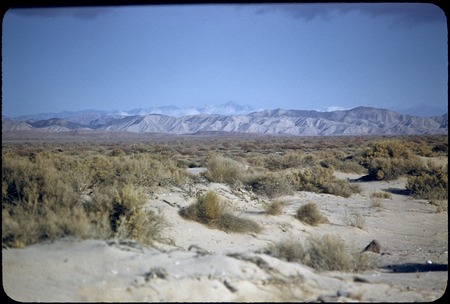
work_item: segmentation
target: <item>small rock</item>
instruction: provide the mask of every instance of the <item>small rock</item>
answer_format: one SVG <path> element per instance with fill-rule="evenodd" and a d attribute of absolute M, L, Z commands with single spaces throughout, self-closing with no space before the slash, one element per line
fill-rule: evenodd
<path fill-rule="evenodd" d="M 379 254 L 381 250 L 381 246 L 379 242 L 378 241 L 374 239 L 364 248 L 363 252 L 367 252 L 368 251 L 372 252 L 377 253 Z"/>

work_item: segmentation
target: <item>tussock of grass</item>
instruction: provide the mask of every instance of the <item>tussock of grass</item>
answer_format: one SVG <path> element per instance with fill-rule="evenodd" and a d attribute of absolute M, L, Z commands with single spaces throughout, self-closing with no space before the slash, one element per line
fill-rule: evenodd
<path fill-rule="evenodd" d="M 355 210 L 356 211 L 354 211 L 350 213 L 346 213 L 344 216 L 344 221 L 347 225 L 361 229 L 366 229 L 366 221 L 365 217 L 362 214 Z"/>
<path fill-rule="evenodd" d="M 360 272 L 376 268 L 376 261 L 374 257 L 366 253 L 363 253 L 358 250 L 347 251 L 345 244 L 339 237 L 332 235 L 325 235 L 321 237 L 311 237 L 305 246 L 298 241 L 291 239 L 283 240 L 268 247 L 267 251 L 270 255 L 292 262 L 298 262 L 306 265 L 320 271 L 329 271 Z"/>
<path fill-rule="evenodd" d="M 187 219 L 197 221 L 210 227 L 219 229 L 228 232 L 244 233 L 249 232 L 260 232 L 261 228 L 257 223 L 251 220 L 238 217 L 228 212 L 223 204 L 220 200 L 218 194 L 212 191 L 208 191 L 205 195 L 199 197 L 196 203 L 190 205 L 180 210 L 180 215 Z"/>
<path fill-rule="evenodd" d="M 266 214 L 273 215 L 278 215 L 282 213 L 284 205 L 284 202 L 276 200 L 277 201 L 271 201 L 273 202 L 263 204 L 263 207 L 266 213 Z"/>
<path fill-rule="evenodd" d="M 301 221 L 309 225 L 314 226 L 324 223 L 328 223 L 328 219 L 322 214 L 315 203 L 307 203 L 297 209 L 296 217 Z"/>
<path fill-rule="evenodd" d="M 381 192 L 373 192 L 371 195 L 371 197 L 375 198 L 386 199 L 392 199 L 392 197 L 391 193 L 385 192 L 383 191 L 379 191 Z"/>

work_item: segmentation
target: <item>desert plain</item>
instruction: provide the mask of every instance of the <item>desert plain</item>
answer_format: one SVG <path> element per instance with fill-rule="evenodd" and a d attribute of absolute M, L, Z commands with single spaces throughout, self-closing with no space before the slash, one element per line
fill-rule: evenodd
<path fill-rule="evenodd" d="M 429 302 L 443 299 L 446 294 L 448 281 L 448 217 L 446 200 L 438 205 L 433 200 L 415 197 L 406 188 L 409 176 L 405 175 L 386 180 L 367 179 L 367 171 L 339 170 L 339 166 L 334 166 L 333 176 L 360 190 L 347 196 L 295 189 L 272 196 L 260 194 L 244 183 L 216 182 L 208 174 L 207 154 L 212 151 L 230 159 L 238 160 L 246 171 L 262 164 L 249 156 L 277 159 L 300 152 L 302 159 L 310 154 L 319 163 L 318 151 L 342 151 L 341 160 L 355 154 L 368 143 L 392 138 L 379 138 L 309 139 L 265 137 L 235 139 L 214 137 L 212 143 L 201 147 L 208 139 L 190 141 L 185 138 L 155 143 L 152 139 L 145 138 L 146 144 L 164 154 L 164 146 L 168 149 L 179 148 L 176 154 L 179 169 L 186 173 L 187 178 L 183 184 L 157 184 L 145 188 L 146 200 L 143 208 L 146 213 L 150 211 L 164 219 L 164 225 L 158 238 L 149 243 L 112 235 L 104 238 L 84 237 L 71 233 L 16 246 L 6 243 L 3 229 L 2 269 L 3 291 L 10 299 L 21 302 L 305 302 Z M 367 270 L 356 271 L 322 270 L 272 254 L 269 250 L 281 242 L 307 243 L 309 239 L 328 236 L 341 241 L 348 252 L 359 252 L 377 265 Z M 228 211 L 237 216 L 257 223 L 262 229 L 257 232 L 235 232 L 225 231 L 181 216 L 180 211 L 198 202 L 198 198 L 211 191 L 215 193 Z M 311 225 L 298 219 L 296 210 L 308 203 L 314 203 L 327 220 L 321 224 Z M 41 138 L 38 143 L 42 149 L 64 149 L 71 145 L 83 146 L 93 139 L 87 138 L 81 143 L 74 140 Z M 6 138 L 2 145 L 14 149 L 26 142 L 26 150 L 38 144 L 30 139 L 10 140 Z M 447 155 L 431 153 L 419 158 L 443 166 L 447 165 Z M 105 155 L 117 148 L 117 138 L 107 139 L 97 145 Z M 269 214 L 265 206 L 274 201 L 282 202 L 281 209 L 277 214 Z M 360 252 L 374 239 L 382 246 L 379 252 Z M 395 138 L 409 142 L 425 142 L 431 149 L 436 143 L 425 138 Z M 134 145 L 138 139 L 119 141 L 121 149 Z M 386 193 L 376 198 L 373 193 Z M 448 138 L 438 138 L 448 144 Z"/>

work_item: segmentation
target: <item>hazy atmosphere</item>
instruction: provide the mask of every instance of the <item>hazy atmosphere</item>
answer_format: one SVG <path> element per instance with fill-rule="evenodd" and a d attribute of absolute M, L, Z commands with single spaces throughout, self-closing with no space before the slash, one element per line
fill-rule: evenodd
<path fill-rule="evenodd" d="M 256 110 L 282 108 L 326 111 L 364 106 L 392 109 L 401 113 L 426 116 L 441 115 L 448 111 L 448 71 L 447 22 L 444 12 L 437 6 L 430 4 L 355 4 L 193 5 L 15 9 L 8 10 L 3 18 L 2 55 L 2 115 L 13 116 L 47 112 L 74 111 L 87 109 L 108 110 L 123 110 L 170 105 L 181 107 L 216 105 L 232 102 L 252 107 Z"/>

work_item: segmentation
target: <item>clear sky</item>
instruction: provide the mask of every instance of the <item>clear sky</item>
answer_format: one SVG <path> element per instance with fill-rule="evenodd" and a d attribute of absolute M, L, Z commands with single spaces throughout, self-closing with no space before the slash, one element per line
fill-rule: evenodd
<path fill-rule="evenodd" d="M 106 110 L 124 110 L 171 105 L 179 107 L 217 105 L 231 101 L 258 109 L 292 109 L 319 110 L 348 109 L 359 106 L 369 106 L 404 111 L 414 108 L 422 108 L 419 114 L 441 115 L 448 111 L 448 71 L 447 20 L 443 10 L 432 4 L 380 4 L 281 4 L 249 5 L 229 4 L 149 6 L 14 9 L 7 11 L 3 19 L 2 54 L 2 114 L 8 116 L 89 109 Z"/>

